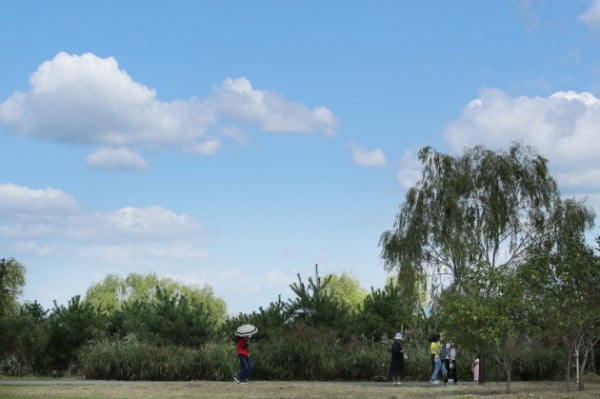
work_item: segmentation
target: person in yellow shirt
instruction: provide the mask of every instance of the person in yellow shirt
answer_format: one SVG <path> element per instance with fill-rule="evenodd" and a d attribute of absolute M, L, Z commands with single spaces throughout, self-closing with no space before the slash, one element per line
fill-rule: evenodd
<path fill-rule="evenodd" d="M 440 356 L 441 344 L 441 334 L 435 334 L 431 336 L 430 351 L 433 360 L 433 364 L 434 368 L 430 380 L 432 384 L 439 384 L 438 376 L 441 369 L 443 376 L 446 372 Z"/>

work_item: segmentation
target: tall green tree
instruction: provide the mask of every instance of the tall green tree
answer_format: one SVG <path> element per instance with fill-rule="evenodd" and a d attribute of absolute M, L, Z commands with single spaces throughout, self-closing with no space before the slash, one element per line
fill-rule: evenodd
<path fill-rule="evenodd" d="M 445 289 L 470 294 L 464 278 L 475 266 L 484 263 L 495 269 L 501 267 L 516 267 L 522 262 L 529 249 L 547 239 L 552 227 L 553 206 L 560 200 L 557 184 L 549 173 L 546 159 L 534 152 L 532 148 L 515 143 L 505 152 L 494 152 L 478 146 L 465 150 L 462 156 L 447 155 L 426 147 L 419 152 L 419 159 L 423 167 L 421 177 L 416 186 L 409 190 L 396 218 L 393 229 L 383 233 L 380 239 L 381 253 L 386 270 L 398 270 L 400 282 L 405 285 L 407 294 L 417 296 L 419 283 L 423 285 L 429 274 L 437 273 L 449 276 Z M 485 356 L 482 352 L 480 381 L 485 382 Z"/>
<path fill-rule="evenodd" d="M 18 298 L 22 293 L 22 289 L 25 284 L 25 267 L 13 258 L 5 259 L 0 259 L 0 318 L 18 311 Z"/>

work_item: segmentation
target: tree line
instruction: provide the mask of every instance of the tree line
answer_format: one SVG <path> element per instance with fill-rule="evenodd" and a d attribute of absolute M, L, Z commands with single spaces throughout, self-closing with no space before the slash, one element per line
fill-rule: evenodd
<path fill-rule="evenodd" d="M 152 275 L 110 276 L 64 304 L 46 310 L 38 303 L 20 303 L 18 299 L 25 280 L 25 267 L 12 257 L 0 262 L 0 370 L 7 375 L 56 375 L 77 374 L 92 378 L 146 379 L 228 379 L 236 369 L 232 333 L 239 324 L 252 323 L 260 328 L 252 349 L 258 379 L 386 379 L 388 361 L 388 337 L 401 330 L 406 336 L 408 377 L 427 380 L 430 367 L 427 337 L 433 332 L 442 332 L 460 347 L 459 369 L 463 379 L 470 378 L 469 361 L 479 354 L 481 363 L 480 380 L 505 378 L 508 393 L 512 379 L 577 379 L 579 390 L 584 388 L 584 372 L 596 369 L 600 325 L 600 237 L 593 248 L 585 238 L 594 225 L 595 213 L 581 201 L 562 198 L 545 159 L 530 148 L 515 142 L 506 152 L 494 152 L 481 147 L 467 148 L 461 156 L 450 156 L 425 147 L 418 154 L 423 167 L 420 180 L 407 192 L 391 229 L 382 233 L 379 244 L 385 269 L 394 274 L 381 288 L 367 291 L 349 274 L 320 276 L 316 265 L 314 276 L 299 278 L 290 287 L 295 296 L 282 302 L 281 297 L 249 314 L 227 315 L 225 303 L 214 295 L 210 287 L 196 288 Z"/>

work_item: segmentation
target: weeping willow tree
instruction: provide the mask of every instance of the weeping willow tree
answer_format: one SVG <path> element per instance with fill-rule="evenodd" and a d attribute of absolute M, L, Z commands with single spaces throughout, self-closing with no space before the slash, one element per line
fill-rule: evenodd
<path fill-rule="evenodd" d="M 427 146 L 420 151 L 418 157 L 422 165 L 421 177 L 415 186 L 409 190 L 396 218 L 393 229 L 383 233 L 380 238 L 381 253 L 386 271 L 398 271 L 398 282 L 404 285 L 404 291 L 416 297 L 420 286 L 426 284 L 428 275 L 438 274 L 447 276 L 445 290 L 468 296 L 470 287 L 464 279 L 467 274 L 483 262 L 493 269 L 517 267 L 523 260 L 529 248 L 547 239 L 550 232 L 553 208 L 560 199 L 557 184 L 548 171 L 547 160 L 522 144 L 516 142 L 505 152 L 495 152 L 478 146 L 465 150 L 462 156 L 456 157 L 438 152 Z M 482 364 L 480 381 L 484 380 Z"/>

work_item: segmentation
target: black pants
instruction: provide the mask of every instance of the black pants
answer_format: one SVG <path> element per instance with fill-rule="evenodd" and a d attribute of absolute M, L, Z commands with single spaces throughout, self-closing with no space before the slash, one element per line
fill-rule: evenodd
<path fill-rule="evenodd" d="M 445 381 L 446 383 L 450 377 L 456 384 L 457 380 L 457 375 L 456 360 L 445 359 L 445 363 L 447 374 L 446 372 Z"/>

